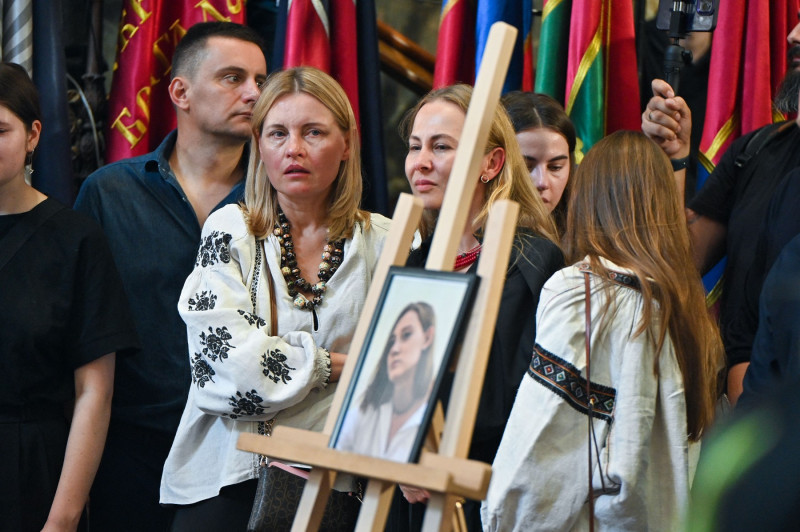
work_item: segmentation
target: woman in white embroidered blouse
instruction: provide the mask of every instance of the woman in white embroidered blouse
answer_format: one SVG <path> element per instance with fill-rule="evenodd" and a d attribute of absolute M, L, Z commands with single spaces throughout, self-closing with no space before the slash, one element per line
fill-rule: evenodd
<path fill-rule="evenodd" d="M 721 365 L 722 347 L 717 329 L 706 309 L 702 287 L 692 263 L 684 216 L 668 160 L 653 142 L 635 132 L 618 132 L 598 142 L 585 157 L 576 174 L 570 196 L 565 241 L 567 256 L 575 264 L 555 274 L 543 289 L 537 313 L 537 336 L 531 364 L 521 385 L 493 467 L 492 481 L 482 511 L 485 530 L 587 530 L 593 500 L 594 518 L 599 530 L 680 530 L 693 473 L 689 457 L 690 442 L 698 441 L 713 419 L 717 372 Z M 587 303 L 586 275 L 589 280 L 592 407 L 586 399 L 585 310 Z M 590 418 L 593 429 L 592 458 L 593 483 L 590 494 L 588 460 Z"/>
<path fill-rule="evenodd" d="M 194 270 L 185 283 L 178 309 L 187 326 L 192 383 L 187 403 L 161 479 L 161 504 L 180 504 L 172 530 L 189 530 L 244 529 L 254 497 L 258 456 L 235 449 L 239 432 L 257 432 L 260 423 L 276 417 L 276 423 L 312 430 L 322 429 L 389 224 L 386 218 L 360 210 L 361 180 L 359 141 L 354 114 L 341 87 L 329 75 L 312 68 L 302 67 L 272 74 L 265 86 L 252 114 L 253 137 L 243 205 L 226 206 L 208 217 Z M 278 331 L 271 330 L 269 274 L 274 288 Z"/>

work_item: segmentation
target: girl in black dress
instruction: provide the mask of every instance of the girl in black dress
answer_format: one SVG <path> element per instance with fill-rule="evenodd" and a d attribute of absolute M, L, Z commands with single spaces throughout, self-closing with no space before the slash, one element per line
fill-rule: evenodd
<path fill-rule="evenodd" d="M 0 380 L 0 531 L 73 531 L 77 529 L 102 452 L 110 414 L 115 352 L 135 347 L 137 340 L 129 316 L 123 289 L 102 231 L 92 222 L 34 189 L 26 180 L 42 128 L 37 92 L 26 71 L 17 64 L 1 63 L 0 68 Z"/>

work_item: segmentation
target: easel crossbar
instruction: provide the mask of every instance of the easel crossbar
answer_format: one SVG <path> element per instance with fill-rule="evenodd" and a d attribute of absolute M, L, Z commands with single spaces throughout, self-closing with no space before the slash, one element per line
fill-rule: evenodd
<path fill-rule="evenodd" d="M 491 474 L 491 467 L 487 464 L 476 461 L 446 457 L 426 452 L 422 454 L 419 464 L 408 464 L 331 449 L 327 445 L 327 437 L 321 433 L 313 433 L 289 427 L 278 426 L 272 437 L 264 437 L 257 434 L 241 434 L 239 441 L 239 449 L 266 455 L 274 459 L 301 463 L 314 467 L 329 469 L 333 463 L 337 472 L 368 478 L 374 477 L 376 471 L 380 471 L 380 479 L 398 484 L 414 485 L 434 492 L 441 492 L 474 499 L 481 499 L 485 496 Z"/>

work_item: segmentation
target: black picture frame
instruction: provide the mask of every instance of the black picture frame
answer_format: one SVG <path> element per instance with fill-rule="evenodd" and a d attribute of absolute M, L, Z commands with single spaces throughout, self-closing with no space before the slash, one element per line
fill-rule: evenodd
<path fill-rule="evenodd" d="M 416 462 L 419 458 L 436 404 L 439 389 L 453 354 L 460 344 L 479 280 L 476 274 L 446 272 L 394 266 L 389 271 L 373 316 L 329 444 L 331 448 L 407 463 Z M 435 317 L 433 331 L 428 326 L 431 312 Z M 409 361 L 418 353 L 414 366 L 412 377 Z M 427 347 L 417 351 L 432 337 Z M 395 382 L 400 391 L 395 395 Z"/>

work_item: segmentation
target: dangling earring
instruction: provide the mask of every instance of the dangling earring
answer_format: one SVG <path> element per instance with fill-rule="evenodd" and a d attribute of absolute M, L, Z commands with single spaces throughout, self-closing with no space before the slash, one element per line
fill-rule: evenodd
<path fill-rule="evenodd" d="M 29 151 L 31 152 L 27 152 L 24 165 L 25 165 L 25 176 L 26 180 L 30 185 L 31 181 L 31 177 L 34 171 L 32 164 L 34 152 L 34 150 Z"/>
<path fill-rule="evenodd" d="M 490 180 L 490 178 L 484 174 L 483 173 L 480 177 L 480 181 L 485 184 L 487 184 Z"/>

